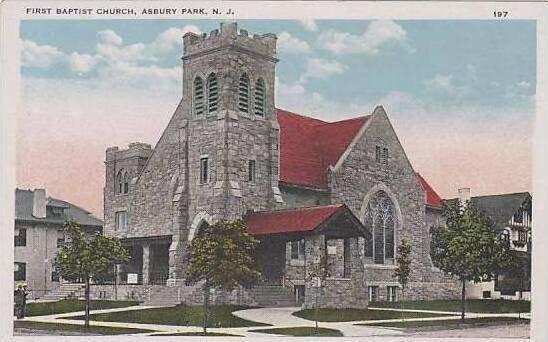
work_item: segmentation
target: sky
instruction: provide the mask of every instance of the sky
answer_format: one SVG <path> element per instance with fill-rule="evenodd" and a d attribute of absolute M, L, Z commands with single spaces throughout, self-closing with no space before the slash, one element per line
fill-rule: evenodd
<path fill-rule="evenodd" d="M 394 21 L 388 20 L 240 20 L 238 26 L 252 33 L 275 33 L 278 37 L 278 62 L 276 72 L 276 107 L 330 121 L 334 121 L 371 113 L 377 104 L 383 105 L 415 170 L 423 175 L 443 198 L 455 197 L 458 188 L 471 187 L 472 196 L 527 191 L 531 191 L 532 137 L 535 115 L 536 66 L 536 21 L 514 20 L 504 21 L 436 20 Z M 182 86 L 182 35 L 186 32 L 208 32 L 219 27 L 219 20 L 43 20 L 22 22 L 20 28 L 21 49 L 22 105 L 17 120 L 17 183 L 20 188 L 46 187 L 49 195 L 80 205 L 101 218 L 103 207 L 104 165 L 105 149 L 109 146 L 126 147 L 130 142 L 141 141 L 155 145 L 181 98 Z"/>

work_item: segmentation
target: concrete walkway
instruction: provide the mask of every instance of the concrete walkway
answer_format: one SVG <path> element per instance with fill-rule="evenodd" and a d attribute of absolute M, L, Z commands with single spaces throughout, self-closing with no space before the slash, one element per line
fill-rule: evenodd
<path fill-rule="evenodd" d="M 297 307 L 283 307 L 281 308 L 261 308 L 241 310 L 232 313 L 236 316 L 248 320 L 272 325 L 268 327 L 215 328 L 208 328 L 208 332 L 225 333 L 244 337 L 275 336 L 253 332 L 253 330 L 267 328 L 282 328 L 303 326 L 314 327 L 316 322 L 291 315 L 301 309 Z M 398 335 L 405 334 L 402 330 L 363 325 L 356 325 L 366 323 L 399 322 L 400 318 L 394 319 L 367 321 L 337 322 L 318 322 L 320 327 L 340 330 L 343 335 L 352 337 Z M 91 321 L 89 325 L 153 330 L 153 332 L 147 333 L 133 334 L 139 336 L 163 333 L 201 332 L 203 328 L 195 326 L 179 326 L 122 322 L 113 322 Z M 84 315 L 83 311 L 41 316 L 26 317 L 23 321 L 29 321 L 50 323 L 83 325 L 83 320 L 65 319 L 71 317 L 75 317 Z M 421 321 L 455 319 L 460 319 L 460 313 L 454 312 L 421 310 L 377 308 L 368 308 L 372 310 L 378 310 L 416 312 L 422 312 L 436 314 L 448 314 L 453 316 L 447 316 L 420 318 L 407 318 L 406 321 Z M 149 309 L 154 306 L 133 306 L 129 307 L 98 310 L 92 310 L 91 314 Z M 517 317 L 519 314 L 489 314 L 467 313 L 467 318 L 486 317 Z M 530 317 L 530 314 L 522 314 L 522 317 Z"/>

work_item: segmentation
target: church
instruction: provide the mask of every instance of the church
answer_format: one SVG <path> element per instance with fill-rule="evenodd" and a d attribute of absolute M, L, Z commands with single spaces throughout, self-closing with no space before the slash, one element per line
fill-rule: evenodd
<path fill-rule="evenodd" d="M 131 143 L 127 149 L 109 147 L 106 152 L 106 179 L 104 191 L 104 234 L 120 238 L 131 254 L 130 263 L 118 267 L 117 281 L 151 302 L 164 300 L 191 303 L 198 291 L 184 285 L 188 245 L 203 227 L 221 219 L 243 219 L 249 233 L 261 241 L 256 258 L 262 270 L 262 281 L 253 288 L 245 290 L 246 303 L 258 305 L 300 304 L 311 308 L 316 301 L 323 307 L 366 307 L 369 301 L 459 298 L 459 284 L 434 267 L 430 258 L 429 228 L 441 219 L 442 200 L 424 178 L 414 170 L 383 107 L 379 105 L 367 115 L 336 122 L 328 122 L 277 108 L 275 102 L 276 35 L 272 34 L 251 35 L 233 23 L 222 23 L 219 29 L 207 34 L 186 33 L 183 38 L 183 89 L 180 103 L 154 148 L 144 143 Z M 412 243 L 412 271 L 410 281 L 404 293 L 394 275 L 397 247 L 403 238 Z M 320 285 L 310 272 L 324 256 L 328 261 L 328 277 Z M 218 300 L 228 302 L 235 298 L 230 294 L 216 294 Z"/>

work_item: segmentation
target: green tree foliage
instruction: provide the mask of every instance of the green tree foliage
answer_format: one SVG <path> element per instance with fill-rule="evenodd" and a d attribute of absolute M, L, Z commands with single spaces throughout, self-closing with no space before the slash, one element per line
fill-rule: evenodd
<path fill-rule="evenodd" d="M 90 288 L 90 279 L 96 276 L 101 276 L 110 271 L 115 263 L 121 263 L 127 261 L 129 258 L 128 252 L 121 246 L 119 240 L 98 234 L 93 237 L 87 238 L 78 225 L 72 221 L 68 221 L 65 227 L 67 234 L 68 242 L 63 245 L 56 258 L 55 265 L 63 278 L 70 281 L 84 281 L 85 285 L 85 326 L 89 328 Z"/>
<path fill-rule="evenodd" d="M 237 286 L 247 286 L 256 282 L 260 276 L 259 269 L 255 259 L 255 252 L 259 242 L 246 232 L 245 226 L 242 220 L 231 221 L 221 220 L 210 226 L 206 226 L 191 243 L 189 250 L 189 266 L 186 276 L 186 283 L 190 285 L 203 281 L 204 305 L 204 334 L 207 334 L 207 311 L 210 289 L 214 288 L 232 292 Z"/>
<path fill-rule="evenodd" d="M 403 298 L 405 289 L 408 283 L 411 271 L 411 261 L 412 263 L 411 255 L 412 247 L 408 240 L 402 238 L 400 245 L 398 246 L 396 260 L 397 267 L 394 274 L 397 278 L 402 287 L 402 293 L 401 304 L 403 310 Z M 404 314 L 402 310 L 402 321 L 404 318 Z"/>
<path fill-rule="evenodd" d="M 432 227 L 431 255 L 434 265 L 446 273 L 458 278 L 462 285 L 461 300 L 461 318 L 464 319 L 465 313 L 465 286 L 467 281 L 481 282 L 491 280 L 499 270 L 505 268 L 510 260 L 508 245 L 498 238 L 491 220 L 481 212 L 471 203 L 460 205 L 457 201 L 444 204 L 443 215 L 446 220 L 445 224 Z"/>

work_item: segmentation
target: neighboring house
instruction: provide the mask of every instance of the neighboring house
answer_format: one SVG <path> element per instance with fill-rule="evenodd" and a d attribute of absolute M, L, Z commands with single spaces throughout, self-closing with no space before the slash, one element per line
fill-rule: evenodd
<path fill-rule="evenodd" d="M 118 274 L 122 283 L 178 287 L 183 285 L 187 264 L 187 247 L 201 228 L 221 219 L 244 219 L 250 233 L 261 240 L 258 256 L 265 282 L 290 287 L 306 307 L 314 305 L 315 283 L 307 273 L 325 254 L 330 260 L 331 273 L 320 301 L 321 306 L 350 307 L 365 307 L 368 301 L 400 299 L 400 287 L 394 275 L 397 246 L 404 237 L 412 243 L 413 271 L 405 294 L 407 299 L 458 298 L 459 285 L 433 267 L 429 254 L 430 248 L 429 227 L 440 219 L 442 200 L 427 182 L 413 169 L 383 107 L 378 105 L 371 114 L 331 123 L 275 108 L 276 36 L 272 34 L 250 35 L 232 23 L 204 35 L 185 33 L 184 38 L 182 100 L 154 149 L 143 143 L 131 143 L 128 149 L 108 148 L 106 152 L 106 181 L 104 191 L 105 235 L 120 237 L 132 256 L 130 263 L 122 266 Z M 187 301 L 185 288 L 174 300 Z"/>
<path fill-rule="evenodd" d="M 524 266 L 521 272 L 505 272 L 497 276 L 495 280 L 476 284 L 470 282 L 467 287 L 467 298 L 490 298 L 523 299 L 530 300 L 531 278 L 532 216 L 532 195 L 527 192 L 493 195 L 471 197 L 469 188 L 459 189 L 459 198 L 447 201 L 454 201 L 458 200 L 462 203 L 470 202 L 492 220 L 499 237 L 509 245 L 511 251 L 520 257 Z"/>
<path fill-rule="evenodd" d="M 15 282 L 26 282 L 33 298 L 39 297 L 59 286 L 59 274 L 53 269 L 52 264 L 58 249 L 65 242 L 64 228 L 65 222 L 70 219 L 74 220 L 88 234 L 94 234 L 102 231 L 102 221 L 94 217 L 87 211 L 68 202 L 46 196 L 45 189 L 26 190 L 16 189 L 15 195 L 14 278 Z"/>

